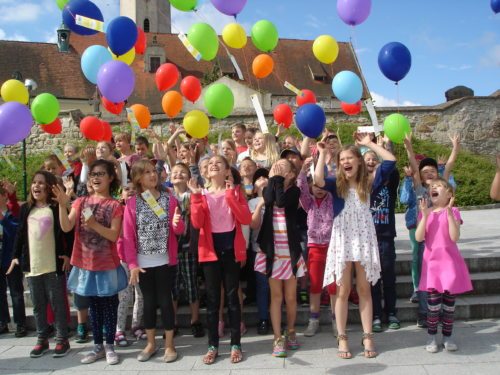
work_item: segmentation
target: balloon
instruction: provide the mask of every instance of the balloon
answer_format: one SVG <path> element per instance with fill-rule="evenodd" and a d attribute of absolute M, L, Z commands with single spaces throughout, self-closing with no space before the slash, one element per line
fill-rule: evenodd
<path fill-rule="evenodd" d="M 129 51 L 122 55 L 118 56 L 112 53 L 110 49 L 110 51 L 112 54 L 112 59 L 115 60 L 121 61 L 127 64 L 127 65 L 131 65 L 133 63 L 136 54 L 135 47 L 132 47 Z"/>
<path fill-rule="evenodd" d="M 41 129 L 46 133 L 56 135 L 56 134 L 60 134 L 62 131 L 62 126 L 61 122 L 59 118 L 56 118 L 52 123 L 48 124 L 40 124 Z"/>
<path fill-rule="evenodd" d="M 404 116 L 398 113 L 395 113 L 388 116 L 384 121 L 384 133 L 392 142 L 402 144 L 407 134 L 411 133 L 411 127 L 408 119 Z"/>
<path fill-rule="evenodd" d="M 224 28 L 222 32 L 223 41 L 227 45 L 232 48 L 239 49 L 243 48 L 247 43 L 247 38 L 245 30 L 240 24 L 236 23 L 228 23 Z"/>
<path fill-rule="evenodd" d="M 289 128 L 293 120 L 293 114 L 292 110 L 289 105 L 285 104 L 278 104 L 273 111 L 273 115 L 276 123 L 279 125 L 284 126 L 284 128 Z"/>
<path fill-rule="evenodd" d="M 277 29 L 273 23 L 267 20 L 260 20 L 253 25 L 251 31 L 251 35 L 252 41 L 256 48 L 264 52 L 271 52 L 277 46 L 279 38 Z"/>
<path fill-rule="evenodd" d="M 144 54 L 146 48 L 147 40 L 145 33 L 141 27 L 137 27 L 138 37 L 137 35 L 137 40 L 134 46 L 136 54 L 140 55 Z"/>
<path fill-rule="evenodd" d="M 101 102 L 105 109 L 109 112 L 113 114 L 119 114 L 121 113 L 123 109 L 125 104 L 124 102 L 114 103 L 110 101 L 106 98 L 103 95 L 101 98 Z"/>
<path fill-rule="evenodd" d="M 27 106 L 14 101 L 12 102 L 8 102 L 0 105 L 0 144 L 7 145 L 12 145 L 17 143 L 26 138 L 30 133 L 33 122 L 32 116 Z"/>
<path fill-rule="evenodd" d="M 389 79 L 397 83 L 407 75 L 411 67 L 411 56 L 410 52 L 406 46 L 399 42 L 391 42 L 382 47 L 378 56 L 378 65 L 383 74 Z"/>
<path fill-rule="evenodd" d="M 183 120 L 183 124 L 184 128 L 188 134 L 192 137 L 197 138 L 203 138 L 207 136 L 209 131 L 209 120 L 205 113 L 199 110 L 192 110 L 185 115 Z"/>
<path fill-rule="evenodd" d="M 56 3 L 60 10 L 63 10 L 65 6 L 69 1 L 70 0 L 56 0 Z"/>
<path fill-rule="evenodd" d="M 92 45 L 87 48 L 83 53 L 81 57 L 81 68 L 84 75 L 91 83 L 96 84 L 97 82 L 97 77 L 100 67 L 105 63 L 109 61 L 113 60 L 112 54 L 104 46 L 98 45 Z"/>
<path fill-rule="evenodd" d="M 96 141 L 100 141 L 103 139 L 104 131 L 102 123 L 100 119 L 96 117 L 92 116 L 87 116 L 81 120 L 79 128 L 80 128 L 80 131 L 85 138 Z"/>
<path fill-rule="evenodd" d="M 169 91 L 165 93 L 162 99 L 162 107 L 164 111 L 168 117 L 172 118 L 179 114 L 182 108 L 183 102 L 182 97 L 180 93 L 176 91 Z"/>
<path fill-rule="evenodd" d="M 360 101 L 357 102 L 353 104 L 342 102 L 341 103 L 341 107 L 345 114 L 346 113 L 348 115 L 355 115 L 360 113 L 362 108 L 362 102 Z"/>
<path fill-rule="evenodd" d="M 83 16 L 100 21 L 104 20 L 103 16 L 99 8 L 92 2 L 88 0 L 72 0 L 64 6 L 62 14 L 63 22 L 69 29 L 77 34 L 82 35 L 93 35 L 98 33 L 98 31 L 92 29 L 77 25 L 76 26 L 75 15 L 79 15 Z"/>
<path fill-rule="evenodd" d="M 130 67 L 121 61 L 112 60 L 102 65 L 98 72 L 97 85 L 102 95 L 112 102 L 117 103 L 125 101 L 130 96 L 133 91 L 135 83 L 135 77 L 134 73 Z"/>
<path fill-rule="evenodd" d="M 491 4 L 490 2 L 491 8 L 495 14 L 500 12 L 500 0 L 491 0 Z"/>
<path fill-rule="evenodd" d="M 58 101 L 56 97 L 49 93 L 42 93 L 35 97 L 31 105 L 31 112 L 36 122 L 43 124 L 48 124 L 52 122 L 56 119 L 58 115 L 60 110 L 60 106 Z"/>
<path fill-rule="evenodd" d="M 310 138 L 316 138 L 321 135 L 324 129 L 326 121 L 326 117 L 323 110 L 320 106 L 316 104 L 308 103 L 298 108 L 295 117 L 295 121 L 301 133 Z"/>
<path fill-rule="evenodd" d="M 172 6 L 177 9 L 181 11 L 188 12 L 194 10 L 196 7 L 198 0 L 169 0 Z"/>
<path fill-rule="evenodd" d="M 178 69 L 176 65 L 171 63 L 164 63 L 158 68 L 155 75 L 155 79 L 158 90 L 161 91 L 167 90 L 173 87 L 177 82 L 179 78 L 180 74 Z"/>
<path fill-rule="evenodd" d="M 316 102 L 316 98 L 315 93 L 310 90 L 306 89 L 302 89 L 304 90 L 301 90 L 302 95 L 297 95 L 296 99 L 296 103 L 299 107 L 303 105 L 308 103 L 315 104 Z"/>
<path fill-rule="evenodd" d="M 358 25 L 365 21 L 368 17 L 370 13 L 371 7 L 371 0 L 337 0 L 337 12 L 340 17 L 344 23 L 353 26 Z"/>
<path fill-rule="evenodd" d="M 213 28 L 209 25 L 205 23 L 196 23 L 191 26 L 188 32 L 187 36 L 189 41 L 201 54 L 203 60 L 210 61 L 216 57 L 219 46 L 219 42 L 217 34 Z"/>
<path fill-rule="evenodd" d="M 18 102 L 22 104 L 27 104 L 29 99 L 29 93 L 27 87 L 20 81 L 15 79 L 6 80 L 2 85 L 0 89 L 0 95 L 4 102 Z"/>
<path fill-rule="evenodd" d="M 239 13 L 241 12 L 247 1 L 248 0 L 230 0 L 232 1 L 224 0 L 211 0 L 212 3 L 216 9 L 220 11 L 220 12 L 229 16 L 235 16 Z"/>
<path fill-rule="evenodd" d="M 113 19 L 108 25 L 106 31 L 106 39 L 110 49 L 115 54 L 119 56 L 126 53 L 134 47 L 137 40 L 138 34 L 137 27 L 133 20 L 124 16 L 120 16 Z"/>
<path fill-rule="evenodd" d="M 234 96 L 230 88 L 224 84 L 216 83 L 209 86 L 206 90 L 204 94 L 204 102 L 205 106 L 210 114 L 218 119 L 222 119 L 230 115 L 233 109 L 234 105 Z"/>
<path fill-rule="evenodd" d="M 334 94 L 340 101 L 345 102 L 349 104 L 353 104 L 360 100 L 362 96 L 363 92 L 363 88 L 362 83 L 359 77 L 354 73 L 350 71 L 340 71 L 334 78 L 332 82 L 332 89 Z"/>
<path fill-rule="evenodd" d="M 101 120 L 102 134 L 101 140 L 103 141 L 110 142 L 112 138 L 112 129 L 109 123 Z"/>
<path fill-rule="evenodd" d="M 151 115 L 148 107 L 144 105 L 140 104 L 135 104 L 131 106 L 130 107 L 130 108 L 133 112 L 139 124 L 140 128 L 144 129 L 148 127 L 151 121 Z"/>
<path fill-rule="evenodd" d="M 199 79 L 193 76 L 186 76 L 181 82 L 180 86 L 180 90 L 183 96 L 190 101 L 194 103 L 200 96 L 202 91 L 202 87 Z"/>
<path fill-rule="evenodd" d="M 334 62 L 338 57 L 339 49 L 337 42 L 334 38 L 329 35 L 319 35 L 315 40 L 312 47 L 314 56 L 321 62 L 325 64 L 330 64 Z"/>
<path fill-rule="evenodd" d="M 260 54 L 254 58 L 252 65 L 252 71 L 256 78 L 264 78 L 271 74 L 273 70 L 274 66 L 274 62 L 271 56 L 264 54 Z"/>

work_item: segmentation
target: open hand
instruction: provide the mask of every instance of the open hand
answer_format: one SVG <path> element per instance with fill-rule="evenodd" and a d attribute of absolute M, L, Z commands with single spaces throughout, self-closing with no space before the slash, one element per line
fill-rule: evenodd
<path fill-rule="evenodd" d="M 57 202 L 60 205 L 65 207 L 69 204 L 70 198 L 66 193 L 63 188 L 58 185 L 56 185 L 52 187 L 52 191 L 54 195 L 54 196 L 53 200 Z"/>
<path fill-rule="evenodd" d="M 129 284 L 132 285 L 137 285 L 139 282 L 139 277 L 140 273 L 146 273 L 146 271 L 144 269 L 140 268 L 135 268 L 131 270 L 130 271 L 130 277 Z"/>
<path fill-rule="evenodd" d="M 188 182 L 188 187 L 192 194 L 201 194 L 202 190 L 197 181 L 196 178 L 191 178 Z"/>

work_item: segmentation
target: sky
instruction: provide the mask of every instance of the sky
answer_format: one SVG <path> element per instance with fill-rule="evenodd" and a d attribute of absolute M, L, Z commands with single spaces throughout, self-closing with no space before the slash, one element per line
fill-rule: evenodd
<path fill-rule="evenodd" d="M 329 34 L 339 41 L 351 41 L 356 49 L 366 82 L 377 106 L 436 105 L 445 101 L 444 91 L 458 85 L 468 86 L 479 96 L 488 96 L 500 88 L 500 13 L 495 15 L 490 7 L 490 0 L 372 0 L 371 13 L 365 22 L 353 28 L 343 23 L 336 12 L 336 0 L 248 0 L 244 9 L 237 17 L 237 21 L 243 25 L 249 35 L 252 24 L 261 19 L 267 19 L 275 24 L 281 38 L 304 39 L 314 39 L 321 34 Z M 57 30 L 61 22 L 61 13 L 54 0 L 0 0 L 0 39 L 55 43 Z M 397 87 L 380 72 L 377 61 L 379 51 L 385 44 L 397 40 L 408 47 L 412 56 L 411 70 Z M 235 20 L 218 12 L 208 0 L 198 0 L 198 14 L 181 12 L 173 9 L 172 14 L 173 29 L 187 31 L 192 24 L 200 21 L 209 22 L 220 34 L 225 24 Z M 105 23 L 119 15 L 119 0 L 92 0 L 103 12 Z"/>

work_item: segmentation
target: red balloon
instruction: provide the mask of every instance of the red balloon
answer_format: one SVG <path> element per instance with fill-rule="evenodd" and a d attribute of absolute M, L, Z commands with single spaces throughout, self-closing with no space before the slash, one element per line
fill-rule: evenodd
<path fill-rule="evenodd" d="M 110 142 L 112 137 L 112 129 L 109 123 L 101 120 L 102 132 L 103 134 L 101 140 L 103 141 Z"/>
<path fill-rule="evenodd" d="M 346 113 L 348 115 L 356 115 L 360 113 L 362 108 L 362 102 L 360 101 L 357 102 L 353 104 L 349 104 L 344 102 L 341 102 L 341 107 L 345 114 Z"/>
<path fill-rule="evenodd" d="M 160 66 L 156 72 L 155 80 L 158 90 L 161 91 L 167 90 L 173 87 L 177 82 L 179 78 L 180 74 L 177 66 L 171 63 L 165 63 Z"/>
<path fill-rule="evenodd" d="M 190 101 L 194 103 L 200 96 L 202 91 L 202 87 L 199 79 L 193 76 L 187 76 L 182 79 L 180 86 L 180 90 L 183 96 Z"/>
<path fill-rule="evenodd" d="M 62 126 L 61 122 L 59 118 L 56 118 L 52 123 L 46 124 L 40 124 L 41 128 L 45 133 L 52 134 L 60 134 L 62 131 Z"/>
<path fill-rule="evenodd" d="M 305 104 L 310 103 L 315 104 L 316 102 L 316 97 L 314 93 L 310 90 L 306 89 L 302 89 L 302 95 L 297 95 L 296 100 L 297 106 L 301 106 Z"/>
<path fill-rule="evenodd" d="M 104 108 L 109 112 L 113 114 L 120 114 L 122 111 L 124 107 L 125 103 L 123 102 L 118 103 L 114 103 L 104 97 L 101 97 L 101 102 Z"/>
<path fill-rule="evenodd" d="M 104 131 L 102 123 L 100 119 L 96 117 L 92 116 L 87 116 L 81 120 L 80 125 L 80 130 L 83 136 L 88 139 L 96 141 L 100 141 L 103 139 Z"/>
<path fill-rule="evenodd" d="M 146 44 L 147 42 L 145 33 L 142 28 L 138 27 L 137 28 L 138 34 L 136 43 L 135 44 L 135 50 L 136 54 L 140 54 L 140 55 L 144 54 L 146 48 Z"/>
<path fill-rule="evenodd" d="M 289 105 L 285 104 L 278 104 L 273 111 L 274 118 L 277 124 L 284 126 L 285 128 L 289 128 L 293 120 L 293 114 L 292 110 Z"/>

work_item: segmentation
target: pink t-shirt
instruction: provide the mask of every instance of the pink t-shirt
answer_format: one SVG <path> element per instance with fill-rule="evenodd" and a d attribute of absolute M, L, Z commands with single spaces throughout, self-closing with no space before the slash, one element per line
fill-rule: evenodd
<path fill-rule="evenodd" d="M 225 191 L 219 194 L 211 193 L 205 189 L 204 194 L 206 197 L 209 210 L 212 227 L 212 233 L 220 233 L 231 232 L 235 227 L 235 220 L 229 206 L 226 201 L 225 196 Z"/>

